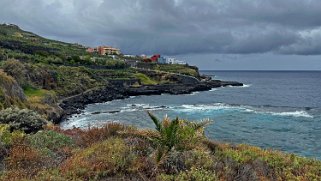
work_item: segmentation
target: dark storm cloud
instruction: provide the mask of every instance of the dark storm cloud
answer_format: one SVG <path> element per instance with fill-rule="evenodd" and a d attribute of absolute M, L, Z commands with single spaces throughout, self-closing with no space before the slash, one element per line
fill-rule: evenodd
<path fill-rule="evenodd" d="M 315 0 L 223 0 L 99 0 L 18 0 L 0 0 L 0 21 L 18 24 L 22 27 L 45 36 L 75 42 L 79 42 L 93 46 L 100 44 L 108 44 L 120 47 L 125 53 L 144 53 L 148 54 L 158 52 L 164 54 L 210 53 L 228 53 L 242 54 L 271 52 L 283 54 L 300 54 L 304 55 L 321 54 L 321 0 Z"/>

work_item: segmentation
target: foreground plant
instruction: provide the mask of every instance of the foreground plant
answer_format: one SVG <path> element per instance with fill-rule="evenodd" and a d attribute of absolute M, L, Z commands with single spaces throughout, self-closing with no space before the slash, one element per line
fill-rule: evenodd
<path fill-rule="evenodd" d="M 152 134 L 149 138 L 153 144 L 157 148 L 157 152 L 156 159 L 158 163 L 166 153 L 172 150 L 177 150 L 179 151 L 188 150 L 194 147 L 200 140 L 204 139 L 204 127 L 210 123 L 211 121 L 208 120 L 199 122 L 189 122 L 184 120 L 180 120 L 177 116 L 177 118 L 171 121 L 167 116 L 161 121 L 155 116 L 150 112 L 148 112 L 149 117 L 151 118 L 156 127 L 157 134 Z"/>

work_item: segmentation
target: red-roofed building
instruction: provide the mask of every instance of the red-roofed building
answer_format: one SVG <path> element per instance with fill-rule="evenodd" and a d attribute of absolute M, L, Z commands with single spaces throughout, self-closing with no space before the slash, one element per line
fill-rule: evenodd
<path fill-rule="evenodd" d="M 154 55 L 150 58 L 152 62 L 157 62 L 158 60 L 161 56 L 162 55 L 157 54 L 155 55 Z"/>

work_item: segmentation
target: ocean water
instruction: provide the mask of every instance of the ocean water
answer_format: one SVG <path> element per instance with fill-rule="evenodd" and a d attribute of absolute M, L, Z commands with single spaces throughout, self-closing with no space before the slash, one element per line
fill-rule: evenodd
<path fill-rule="evenodd" d="M 239 81 L 246 84 L 242 87 L 231 87 L 219 88 L 204 92 L 196 92 L 192 94 L 184 95 L 165 95 L 132 97 L 124 100 L 119 100 L 98 104 L 88 105 L 83 114 L 75 115 L 60 125 L 64 128 L 71 128 L 74 126 L 84 128 L 91 126 L 98 126 L 110 121 L 116 121 L 144 128 L 154 128 L 154 126 L 146 114 L 146 110 L 150 110 L 161 118 L 166 115 L 173 118 L 177 116 L 184 119 L 193 120 L 211 119 L 214 122 L 206 128 L 206 133 L 208 137 L 216 140 L 238 144 L 243 143 L 259 146 L 263 148 L 271 148 L 314 158 L 321 159 L 321 72 L 302 72 L 247 71 L 203 71 L 202 73 L 216 78 L 222 80 L 230 80 Z"/>

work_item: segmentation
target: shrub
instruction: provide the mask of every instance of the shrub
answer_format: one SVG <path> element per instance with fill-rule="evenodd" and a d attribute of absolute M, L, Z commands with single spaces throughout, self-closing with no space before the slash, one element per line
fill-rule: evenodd
<path fill-rule="evenodd" d="M 182 152 L 174 151 L 169 152 L 162 160 L 159 165 L 159 169 L 163 172 L 167 174 L 177 174 L 183 171 L 189 170 L 193 168 L 200 169 L 213 170 L 213 167 L 214 163 L 212 155 L 208 151 L 204 150 L 198 150 L 194 150 L 186 151 Z"/>
<path fill-rule="evenodd" d="M 13 77 L 18 82 L 21 87 L 26 86 L 28 82 L 26 74 L 27 71 L 25 67 L 20 61 L 16 60 L 12 59 L 14 60 L 10 60 L 6 61 L 5 62 L 2 67 L 3 67 L 4 72 L 5 72 L 9 75 Z"/>
<path fill-rule="evenodd" d="M 14 144 L 14 143 L 18 143 L 22 142 L 25 136 L 25 134 L 24 133 L 20 131 L 16 131 L 10 132 L 10 125 L 0 124 L 0 142 L 5 145 L 3 146 L 8 146 Z"/>
<path fill-rule="evenodd" d="M 4 110 L 0 111 L 0 123 L 3 124 L 7 124 L 10 126 L 10 130 L 21 130 L 27 133 L 36 132 L 42 128 L 42 127 L 48 122 L 39 115 L 33 111 L 27 109 L 9 108 Z"/>
<path fill-rule="evenodd" d="M 35 174 L 38 170 L 45 166 L 47 162 L 47 158 L 42 155 L 38 150 L 27 145 L 21 144 L 16 144 L 18 145 L 13 145 L 9 151 L 9 156 L 6 160 L 6 168 L 9 170 L 23 170 L 27 172 L 27 173 L 31 175 Z"/>
<path fill-rule="evenodd" d="M 0 140 L 0 179 L 1 177 L 1 173 L 4 169 L 4 158 L 7 156 L 8 152 L 8 151 L 5 145 L 3 145 L 3 144 Z"/>
<path fill-rule="evenodd" d="M 242 145 L 234 146 L 223 145 L 214 153 L 214 157 L 216 162 L 220 162 L 225 169 L 223 175 L 236 179 L 236 178 L 243 177 L 248 179 L 252 177 L 260 177 L 272 180 L 321 180 L 321 165 L 320 161 L 304 158 L 291 154 L 287 154 L 277 151 L 265 150 L 255 147 L 246 145 Z"/>
<path fill-rule="evenodd" d="M 118 135 L 118 133 L 124 131 L 128 129 L 130 129 L 131 128 L 123 125 L 124 124 L 116 123 L 109 123 L 104 126 L 100 128 L 96 127 L 91 127 L 86 130 L 77 129 L 65 131 L 66 134 L 71 133 L 70 135 L 75 139 L 78 145 L 83 147 L 87 147 L 98 142 L 104 141 L 105 140 L 111 137 Z"/>
<path fill-rule="evenodd" d="M 90 179 L 96 179 L 117 174 L 125 174 L 131 171 L 135 171 L 129 169 L 134 163 L 136 158 L 130 151 L 129 147 L 127 147 L 122 139 L 115 138 L 111 138 L 103 142 L 95 144 L 77 153 L 70 158 L 65 163 L 62 167 L 63 173 L 72 178 L 76 177 L 81 178 L 85 180 Z"/>
<path fill-rule="evenodd" d="M 0 69 L 0 109 L 6 108 L 12 106 L 18 106 L 23 107 L 26 99 L 22 89 L 18 84 L 14 78 L 8 75 Z"/>
<path fill-rule="evenodd" d="M 46 155 L 53 157 L 58 161 L 65 158 L 66 156 L 70 154 L 71 153 L 68 153 L 74 145 L 74 143 L 72 139 L 71 138 L 67 136 L 54 131 L 48 130 L 50 131 L 45 130 L 47 131 L 40 131 L 35 134 L 27 136 L 27 140 L 30 145 L 36 148 L 41 151 Z M 64 158 L 59 158 L 62 157 Z"/>
<path fill-rule="evenodd" d="M 34 181 L 64 181 L 68 180 L 68 179 L 62 176 L 59 170 L 60 169 L 52 169 L 48 170 L 44 170 L 39 172 L 38 173 L 33 180 Z M 81 179 L 73 179 L 73 181 L 81 181 Z"/>
<path fill-rule="evenodd" d="M 162 174 L 158 176 L 156 180 L 163 181 L 217 181 L 219 180 L 213 172 L 206 170 L 202 169 L 198 169 L 192 168 L 191 170 L 187 171 L 181 172 L 177 175 L 170 175 Z"/>

